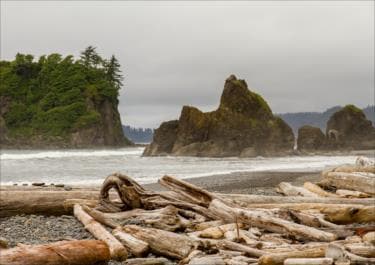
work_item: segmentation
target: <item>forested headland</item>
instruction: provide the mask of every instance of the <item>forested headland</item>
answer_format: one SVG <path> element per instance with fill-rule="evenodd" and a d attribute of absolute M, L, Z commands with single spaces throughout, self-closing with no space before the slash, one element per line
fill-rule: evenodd
<path fill-rule="evenodd" d="M 0 101 L 1 105 L 0 116 L 1 141 L 3 146 L 64 147 L 111 146 L 123 145 L 131 143 L 123 136 L 120 118 L 117 108 L 119 92 L 122 86 L 123 77 L 120 68 L 120 63 L 114 55 L 108 59 L 102 58 L 96 51 L 95 47 L 89 46 L 76 58 L 72 55 L 65 56 L 55 53 L 37 58 L 29 54 L 17 54 L 13 61 L 0 61 Z"/>

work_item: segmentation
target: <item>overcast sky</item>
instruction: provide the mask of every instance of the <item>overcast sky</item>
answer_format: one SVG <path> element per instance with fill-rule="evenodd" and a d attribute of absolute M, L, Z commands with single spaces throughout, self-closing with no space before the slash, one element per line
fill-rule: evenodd
<path fill-rule="evenodd" d="M 201 1 L 181 2 L 109 2 L 103 1 L 63 2 L 1 1 L 1 59 L 13 59 L 17 52 L 39 55 L 55 52 L 76 55 L 88 45 L 96 46 L 99 53 L 105 57 L 115 54 L 120 61 L 125 77 L 125 84 L 121 92 L 119 108 L 123 123 L 143 127 L 157 127 L 161 121 L 178 118 L 182 105 L 194 105 L 205 111 L 213 110 L 217 107 L 225 78 L 233 73 L 247 81 L 250 89 L 260 93 L 268 102 L 274 112 L 321 111 L 332 106 L 353 103 L 361 107 L 374 103 L 374 1 L 338 1 L 320 2 L 316 1 L 290 2 L 283 1 L 269 2 L 244 1 L 238 2 L 205 2 Z"/>

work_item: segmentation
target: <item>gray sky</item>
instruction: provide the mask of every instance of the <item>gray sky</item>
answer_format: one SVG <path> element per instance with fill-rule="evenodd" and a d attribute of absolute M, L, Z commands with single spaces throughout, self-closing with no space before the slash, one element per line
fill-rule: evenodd
<path fill-rule="evenodd" d="M 145 127 L 157 127 L 161 121 L 178 118 L 182 105 L 193 105 L 205 111 L 213 110 L 217 107 L 225 78 L 232 73 L 245 80 L 251 89 L 261 94 L 268 102 L 274 112 L 321 111 L 331 106 L 353 103 L 361 107 L 374 103 L 374 1 L 287 2 L 283 1 L 201 2 L 127 2 L 85 1 L 81 2 L 61 1 L 53 2 L 1 1 L 1 59 L 12 59 L 17 52 L 39 55 L 55 52 L 76 55 L 88 45 L 96 46 L 100 54 L 105 57 L 115 54 L 121 62 L 126 78 L 124 87 L 121 92 L 119 108 L 123 123 Z"/>

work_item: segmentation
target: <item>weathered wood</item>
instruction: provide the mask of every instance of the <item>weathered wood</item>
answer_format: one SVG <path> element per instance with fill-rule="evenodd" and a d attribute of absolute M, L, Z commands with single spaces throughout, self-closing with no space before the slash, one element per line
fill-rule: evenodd
<path fill-rule="evenodd" d="M 363 235 L 363 241 L 366 242 L 371 243 L 369 244 L 375 245 L 375 232 L 369 232 Z"/>
<path fill-rule="evenodd" d="M 293 251 L 278 253 L 266 254 L 260 257 L 258 261 L 259 265 L 282 265 L 286 259 L 295 258 L 320 258 L 325 256 L 325 247 L 314 247 L 316 248 L 312 248 L 303 250 Z"/>
<path fill-rule="evenodd" d="M 302 225 L 275 217 L 268 214 L 264 212 L 257 210 L 252 210 L 230 207 L 225 204 L 219 200 L 215 199 L 209 204 L 209 209 L 216 214 L 229 223 L 236 215 L 240 222 L 246 223 L 250 225 L 255 226 L 266 229 L 273 232 L 280 233 L 288 232 L 291 235 L 301 238 L 313 240 L 318 241 L 325 241 L 329 242 L 334 240 L 337 238 L 334 234 L 322 231 L 315 228 Z"/>
<path fill-rule="evenodd" d="M 344 247 L 336 243 L 330 243 L 326 249 L 325 252 L 325 256 L 331 258 L 332 258 L 336 261 L 345 260 L 350 260 L 350 264 L 361 264 L 366 265 L 375 264 L 375 258 L 368 258 L 356 255 L 349 252 L 344 249 Z"/>
<path fill-rule="evenodd" d="M 53 243 L 40 245 L 25 245 L 7 249 L 2 249 L 0 252 L 0 264 L 13 265 L 34 265 L 38 264 L 49 265 L 60 265 L 64 264 L 75 265 L 88 265 L 104 263 L 110 260 L 110 253 L 107 244 L 102 241 L 96 240 L 74 240 L 72 241 L 61 241 Z"/>
<path fill-rule="evenodd" d="M 347 190 L 342 189 L 338 189 L 337 191 L 336 189 L 336 194 L 342 197 L 351 198 L 367 198 L 372 197 L 369 194 L 357 191 Z"/>
<path fill-rule="evenodd" d="M 122 265 L 172 265 L 172 262 L 165 258 L 134 258 L 130 259 L 128 259 L 122 263 L 124 264 Z"/>
<path fill-rule="evenodd" d="M 19 190 L 1 190 L 0 203 L 0 217 L 14 216 L 20 214 L 61 215 L 65 215 L 72 214 L 73 210 L 72 205 L 68 206 L 64 205 L 65 200 L 72 199 L 94 200 L 98 198 L 98 191 L 59 191 L 27 190 L 23 191 Z"/>
<path fill-rule="evenodd" d="M 375 246 L 371 245 L 359 244 L 348 244 L 344 245 L 345 249 L 354 254 L 357 255 L 370 258 L 375 258 Z"/>
<path fill-rule="evenodd" d="M 312 203 L 327 204 L 350 204 L 371 205 L 369 206 L 375 205 L 375 198 L 365 199 L 359 199 L 337 198 L 332 198 L 312 197 L 290 196 L 268 196 L 262 195 L 240 194 L 215 194 L 220 198 L 224 200 L 228 201 L 241 207 L 247 207 L 251 208 L 253 204 L 289 204 Z"/>
<path fill-rule="evenodd" d="M 235 223 L 230 223 L 232 224 L 226 224 L 214 227 L 211 227 L 199 232 L 198 235 L 203 238 L 208 238 L 217 239 L 222 238 L 227 231 L 234 230 L 238 227 L 237 226 Z M 241 222 L 238 226 L 239 228 L 243 227 L 243 224 Z"/>
<path fill-rule="evenodd" d="M 323 189 L 317 185 L 313 183 L 309 182 L 305 182 L 303 186 L 303 187 L 309 191 L 314 193 L 318 195 L 318 196 L 331 198 L 335 198 L 339 197 L 338 195 L 330 192 L 328 192 Z"/>
<path fill-rule="evenodd" d="M 134 255 L 134 256 L 141 257 L 148 253 L 149 247 L 149 245 L 145 242 L 141 240 L 136 238 L 129 234 L 124 232 L 121 228 L 117 228 L 112 231 L 112 234 L 126 247 L 128 251 Z"/>
<path fill-rule="evenodd" d="M 293 186 L 293 185 L 287 182 L 282 182 L 276 187 L 277 192 L 281 193 L 287 196 L 295 196 L 314 197 L 318 197 L 320 196 L 315 193 L 310 191 L 302 187 Z"/>
<path fill-rule="evenodd" d="M 266 253 L 265 251 L 261 250 L 237 243 L 226 240 L 220 240 L 218 243 L 218 245 L 222 248 L 243 252 L 247 254 L 248 255 L 255 257 L 260 257 Z"/>
<path fill-rule="evenodd" d="M 358 191 L 366 193 L 371 195 L 375 195 L 375 177 L 363 176 L 365 175 L 356 172 L 352 173 L 338 172 L 328 172 L 323 175 L 320 184 L 324 186 L 333 186 L 339 189 L 345 189 Z"/>
<path fill-rule="evenodd" d="M 333 259 L 331 258 L 289 258 L 284 261 L 284 265 L 329 265 L 333 264 Z"/>
<path fill-rule="evenodd" d="M 127 252 L 124 246 L 109 232 L 99 223 L 93 219 L 90 215 L 85 212 L 80 205 L 76 204 L 74 207 L 74 215 L 85 227 L 92 235 L 98 239 L 104 241 L 108 245 L 112 259 L 119 260 L 125 260 L 127 257 Z"/>
<path fill-rule="evenodd" d="M 127 225 L 122 228 L 125 232 L 139 239 L 148 243 L 151 251 L 157 254 L 165 255 L 165 256 L 178 259 L 182 259 L 187 256 L 192 251 L 199 246 L 199 242 L 185 235 L 175 233 L 158 229 L 152 228 L 144 228 L 134 225 Z"/>
<path fill-rule="evenodd" d="M 314 210 L 321 213 L 325 215 L 327 220 L 331 222 L 336 223 L 347 224 L 352 223 L 375 222 L 375 204 L 371 206 L 366 206 L 354 204 L 332 204 L 310 203 L 282 203 L 278 204 L 276 203 L 270 204 L 256 204 L 246 205 L 250 208 L 255 209 L 259 208 L 262 209 L 284 209 L 300 211 L 307 211 Z"/>

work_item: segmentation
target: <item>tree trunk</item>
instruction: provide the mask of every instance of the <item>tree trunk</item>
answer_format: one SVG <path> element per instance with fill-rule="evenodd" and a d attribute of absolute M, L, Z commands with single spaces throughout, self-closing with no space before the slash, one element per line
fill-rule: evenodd
<path fill-rule="evenodd" d="M 37 264 L 50 265 L 81 265 L 104 264 L 110 259 L 110 253 L 107 244 L 102 241 L 96 240 L 75 240 L 73 241 L 61 241 L 53 243 L 40 245 L 25 245 L 16 247 L 9 249 L 2 249 L 0 252 L 0 264 L 13 265 L 33 265 Z"/>
<path fill-rule="evenodd" d="M 345 189 L 358 191 L 366 193 L 371 195 L 375 195 L 375 177 L 371 176 L 367 176 L 363 174 L 359 173 L 332 172 L 328 172 L 323 175 L 322 181 L 320 183 L 324 186 L 333 186 L 339 189 Z"/>
<path fill-rule="evenodd" d="M 72 214 L 73 210 L 72 205 L 64 205 L 64 201 L 70 199 L 98 200 L 98 191 L 54 191 L 32 190 L 1 190 L 0 203 L 0 217 L 12 216 L 22 214 L 59 215 L 65 215 Z"/>
<path fill-rule="evenodd" d="M 74 216 L 78 219 L 93 236 L 100 240 L 102 240 L 108 245 L 112 259 L 119 260 L 125 260 L 127 257 L 127 252 L 124 246 L 109 232 L 99 223 L 93 219 L 90 215 L 85 212 L 80 205 L 76 204 L 74 207 Z"/>

